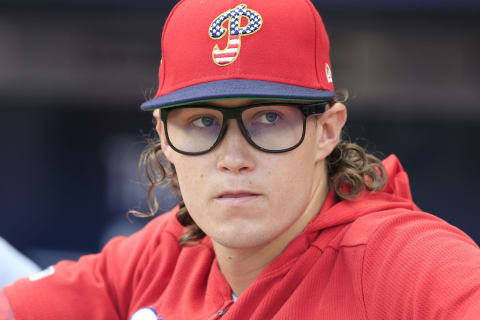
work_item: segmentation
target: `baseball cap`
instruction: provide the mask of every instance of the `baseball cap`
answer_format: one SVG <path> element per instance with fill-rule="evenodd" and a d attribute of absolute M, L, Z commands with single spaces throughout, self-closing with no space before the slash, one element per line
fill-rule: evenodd
<path fill-rule="evenodd" d="M 329 56 L 330 44 L 322 19 L 310 0 L 182 0 L 174 7 L 166 21 L 162 37 L 162 57 L 159 70 L 159 86 L 155 97 L 140 106 L 144 111 L 181 105 L 230 98 L 272 99 L 315 101 L 335 99 L 335 94 Z"/>

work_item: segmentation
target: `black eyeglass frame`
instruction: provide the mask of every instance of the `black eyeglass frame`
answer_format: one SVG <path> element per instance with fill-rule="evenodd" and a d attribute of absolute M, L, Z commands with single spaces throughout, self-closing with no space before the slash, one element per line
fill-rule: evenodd
<path fill-rule="evenodd" d="M 168 144 L 177 152 L 186 155 L 201 155 L 209 152 L 215 148 L 222 140 L 228 127 L 227 123 L 229 119 L 233 119 L 237 120 L 241 133 L 251 146 L 261 151 L 269 153 L 281 153 L 290 151 L 298 147 L 304 140 L 306 129 L 306 119 L 311 115 L 320 114 L 326 111 L 326 106 L 332 103 L 332 100 L 327 100 L 318 102 L 310 104 L 286 103 L 280 102 L 258 103 L 248 105 L 240 107 L 232 108 L 218 107 L 210 105 L 184 105 L 160 110 L 160 117 L 164 125 L 164 130 Z M 294 107 L 301 111 L 303 118 L 303 125 L 302 136 L 298 143 L 291 147 L 279 150 L 271 150 L 260 147 L 252 140 L 242 121 L 242 113 L 246 110 L 256 107 L 267 106 L 271 106 L 272 105 L 278 105 Z M 169 137 L 167 125 L 168 114 L 177 108 L 200 108 L 216 110 L 221 112 L 223 117 L 222 126 L 219 134 L 213 145 L 208 150 L 197 152 L 189 152 L 180 150 L 174 146 Z"/>

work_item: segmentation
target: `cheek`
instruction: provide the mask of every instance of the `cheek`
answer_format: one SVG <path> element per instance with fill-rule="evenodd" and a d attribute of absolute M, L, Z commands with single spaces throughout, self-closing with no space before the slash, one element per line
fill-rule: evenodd
<path fill-rule="evenodd" d="M 315 187 L 316 166 L 314 158 L 313 146 L 310 143 L 312 139 L 306 139 L 300 147 L 288 153 L 273 158 L 266 162 L 267 170 L 266 168 L 265 182 L 268 187 L 272 205 L 279 210 L 283 208 L 288 208 L 292 210 L 301 210 L 313 195 Z"/>
<path fill-rule="evenodd" d="M 176 153 L 173 160 L 176 170 L 181 194 L 184 202 L 192 218 L 199 224 L 201 224 L 205 218 L 202 217 L 205 213 L 209 211 L 209 200 L 211 196 L 209 192 L 212 183 L 211 179 L 212 175 L 212 161 L 207 155 L 203 156 L 197 156 L 193 157 L 180 155 Z"/>
<path fill-rule="evenodd" d="M 181 192 L 184 198 L 188 198 L 190 194 L 199 193 L 202 189 L 206 175 L 205 171 L 200 162 L 184 161 L 175 161 L 175 166 L 180 187 Z"/>
<path fill-rule="evenodd" d="M 279 163 L 277 169 L 271 170 L 271 174 L 268 178 L 270 195 L 272 198 L 273 205 L 277 207 L 294 207 L 298 208 L 303 203 L 310 197 L 314 189 L 313 182 L 313 167 L 309 164 L 306 163 L 303 165 L 296 164 L 296 168 L 291 168 L 287 166 L 282 167 L 282 163 Z"/>
<path fill-rule="evenodd" d="M 278 169 L 282 180 L 278 182 L 283 184 L 288 187 L 283 188 L 290 198 L 310 196 L 315 187 L 314 182 L 318 164 L 315 159 L 316 155 L 315 150 L 315 138 L 311 135 L 307 135 L 301 146 L 289 153 L 289 158 L 284 161 L 278 161 Z"/>

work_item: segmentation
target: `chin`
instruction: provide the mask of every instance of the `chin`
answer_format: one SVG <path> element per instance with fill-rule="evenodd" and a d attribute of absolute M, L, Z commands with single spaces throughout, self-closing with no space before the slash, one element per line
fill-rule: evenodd
<path fill-rule="evenodd" d="M 243 232 L 240 230 L 234 230 L 227 232 L 217 232 L 211 236 L 211 239 L 221 245 L 228 248 L 239 249 L 249 249 L 266 245 L 274 239 L 274 236 L 261 230 L 257 230 L 248 232 Z"/>
<path fill-rule="evenodd" d="M 267 242 L 265 241 L 255 241 L 255 239 L 240 239 L 236 238 L 238 239 L 232 239 L 230 242 L 229 240 L 223 241 L 216 241 L 224 247 L 232 249 L 251 249 L 261 247 L 267 244 Z"/>

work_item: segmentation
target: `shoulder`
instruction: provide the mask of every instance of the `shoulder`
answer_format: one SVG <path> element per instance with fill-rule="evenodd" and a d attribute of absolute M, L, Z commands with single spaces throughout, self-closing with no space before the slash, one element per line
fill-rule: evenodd
<path fill-rule="evenodd" d="M 153 219 L 143 229 L 128 237 L 116 237 L 109 241 L 100 253 L 81 257 L 77 262 L 69 261 L 62 261 L 51 267 L 45 272 L 30 278 L 24 278 L 3 289 L 17 319 L 50 319 L 48 315 L 57 314 L 61 315 L 70 314 L 69 319 L 91 318 L 102 319 L 114 319 L 121 318 L 126 314 L 128 305 L 122 305 L 120 301 L 130 301 L 136 293 L 153 287 L 159 296 L 162 292 L 161 288 L 168 283 L 177 262 L 181 249 L 178 243 L 178 237 L 183 229 L 176 219 L 177 207 L 170 211 Z M 37 312 L 32 315 L 31 310 Z M 90 307 L 85 309 L 85 304 Z M 117 317 L 118 312 L 122 317 Z"/>
<path fill-rule="evenodd" d="M 441 219 L 425 212 L 402 209 L 377 213 L 358 219 L 346 234 L 344 242 L 350 242 L 350 235 L 361 232 L 360 241 L 363 245 L 363 257 L 361 263 L 361 275 L 365 306 L 368 313 L 382 319 L 390 319 L 395 314 L 425 314 L 424 319 L 433 319 L 435 314 L 452 315 L 452 319 L 463 318 L 467 310 L 478 303 L 480 298 L 480 250 L 473 240 L 460 230 Z"/>
<path fill-rule="evenodd" d="M 386 284 L 391 280 L 403 277 L 407 279 L 413 274 L 417 277 L 430 276 L 434 274 L 433 270 L 437 271 L 441 269 L 447 272 L 444 276 L 449 276 L 453 274 L 446 271 L 451 269 L 474 270 L 480 271 L 480 250 L 476 243 L 461 230 L 434 215 L 421 211 L 402 208 L 397 208 L 371 213 L 360 217 L 351 223 L 338 227 L 337 235 L 330 245 L 339 249 L 354 248 L 362 257 L 357 266 L 361 269 L 363 275 L 371 280 L 367 282 L 376 282 L 383 273 L 389 280 L 381 281 Z"/>
<path fill-rule="evenodd" d="M 467 315 L 479 314 L 478 306 L 480 302 L 480 250 L 473 240 L 460 230 L 435 216 L 424 212 L 402 208 L 382 211 L 362 216 L 343 228 L 338 241 L 341 248 L 354 248 L 357 253 L 356 266 L 366 312 L 373 318 L 386 319 L 398 319 L 402 315 L 422 315 L 420 319 L 434 319 L 438 314 L 447 315 L 449 319 L 463 319 Z"/>
<path fill-rule="evenodd" d="M 413 240 L 419 236 L 423 237 L 427 236 L 431 239 L 440 238 L 449 238 L 464 242 L 472 246 L 477 247 L 474 241 L 459 229 L 451 225 L 445 221 L 431 214 L 418 210 L 411 210 L 403 208 L 396 208 L 373 213 L 360 217 L 350 224 L 344 227 L 343 236 L 339 240 L 342 246 L 349 246 L 366 245 L 370 247 L 375 245 L 376 241 L 382 240 L 385 241 L 396 240 L 398 241 L 399 237 L 405 240 Z"/>
<path fill-rule="evenodd" d="M 179 238 L 183 232 L 183 228 L 177 220 L 175 215 L 178 211 L 178 206 L 154 218 L 141 229 L 128 237 L 122 236 L 115 237 L 109 241 L 98 255 L 88 256 L 82 257 L 78 262 L 98 261 L 98 259 L 103 259 L 120 262 L 127 259 L 133 262 L 131 266 L 136 269 L 140 269 L 151 262 L 154 257 L 166 260 L 175 260 L 179 253 L 181 248 L 178 242 Z"/>
<path fill-rule="evenodd" d="M 149 246 L 157 246 L 165 242 L 170 243 L 173 239 L 175 243 L 183 231 L 183 228 L 175 217 L 178 211 L 178 206 L 154 218 L 150 221 L 141 229 L 129 237 L 121 236 L 113 238 L 107 245 L 106 248 L 110 246 L 124 243 L 129 245 L 138 244 L 142 246 L 148 245 Z"/>
<path fill-rule="evenodd" d="M 422 269 L 436 268 L 450 263 L 455 264 L 459 262 L 465 265 L 470 263 L 480 268 L 480 250 L 475 242 L 461 230 L 434 215 L 419 211 L 401 210 L 397 212 L 385 212 L 376 214 L 364 219 L 359 219 L 358 223 L 352 225 L 351 233 L 356 233 L 360 230 L 365 230 L 360 241 L 365 244 L 364 263 L 365 271 L 376 270 L 379 264 L 388 261 L 391 266 L 396 266 L 402 270 L 406 270 L 410 267 L 418 271 L 417 276 Z M 349 234 L 344 239 L 349 242 Z"/>

